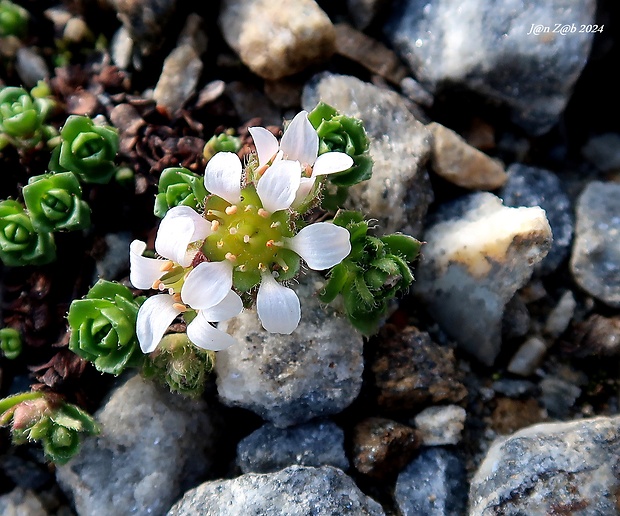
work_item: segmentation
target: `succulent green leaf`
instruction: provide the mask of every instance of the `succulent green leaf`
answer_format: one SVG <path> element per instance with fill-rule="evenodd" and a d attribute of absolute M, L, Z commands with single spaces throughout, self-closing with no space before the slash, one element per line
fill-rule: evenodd
<path fill-rule="evenodd" d="M 401 256 L 409 262 L 414 261 L 418 256 L 422 243 L 418 240 L 408 235 L 397 233 L 389 235 L 387 235 L 380 238 L 386 246 L 389 253 Z"/>
<path fill-rule="evenodd" d="M 84 229 L 90 226 L 90 209 L 87 203 L 82 200 L 82 192 L 79 182 L 74 174 L 70 172 L 65 172 L 52 175 L 45 175 L 32 177 L 23 189 L 24 200 L 32 221 L 33 228 L 39 232 L 70 231 Z"/>
<path fill-rule="evenodd" d="M 13 36 L 20 38 L 24 37 L 26 35 L 30 16 L 28 11 L 22 7 L 8 0 L 0 0 L 0 37 Z"/>
<path fill-rule="evenodd" d="M 208 193 L 205 188 L 203 178 L 182 167 L 175 168 L 166 168 L 161 174 L 158 186 L 158 193 L 155 201 L 154 214 L 162 219 L 170 208 L 181 205 L 195 208 L 204 203 Z"/>
<path fill-rule="evenodd" d="M 12 360 L 17 358 L 20 354 L 22 350 L 22 343 L 20 333 L 13 328 L 7 328 L 9 327 L 0 329 L 0 350 L 6 358 Z"/>

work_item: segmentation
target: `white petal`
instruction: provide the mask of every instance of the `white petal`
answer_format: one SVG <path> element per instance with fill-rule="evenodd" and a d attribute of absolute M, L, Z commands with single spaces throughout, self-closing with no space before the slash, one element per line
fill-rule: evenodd
<path fill-rule="evenodd" d="M 203 311 L 199 311 L 197 316 L 187 327 L 187 335 L 190 341 L 197 346 L 206 350 L 219 351 L 226 349 L 237 342 L 232 336 L 212 326 L 204 315 Z"/>
<path fill-rule="evenodd" d="M 278 151 L 279 146 L 276 137 L 271 132 L 264 128 L 260 127 L 251 127 L 248 129 L 253 139 L 258 154 L 259 166 L 267 164 L 274 156 Z"/>
<path fill-rule="evenodd" d="M 294 117 L 281 138 L 280 147 L 284 153 L 287 160 L 297 160 L 303 164 L 312 165 L 317 157 L 319 145 L 319 139 L 317 133 L 308 119 L 308 112 L 302 111 Z"/>
<path fill-rule="evenodd" d="M 302 177 L 300 181 L 300 185 L 296 193 L 295 199 L 292 204 L 292 208 L 296 208 L 302 205 L 305 200 L 312 190 L 316 181 L 316 178 L 308 178 Z"/>
<path fill-rule="evenodd" d="M 241 299 L 232 289 L 221 302 L 214 306 L 200 311 L 206 319 L 211 322 L 218 322 L 227 320 L 239 314 L 243 308 L 243 304 Z"/>
<path fill-rule="evenodd" d="M 323 270 L 331 267 L 341 262 L 350 253 L 351 249 L 348 229 L 329 223 L 321 222 L 309 225 L 304 228 L 296 235 L 287 241 L 287 247 L 291 249 L 301 256 L 310 268 L 314 270 Z"/>
<path fill-rule="evenodd" d="M 300 184 L 301 174 L 300 162 L 284 160 L 276 162 L 268 168 L 259 181 L 257 187 L 257 192 L 262 202 L 264 209 L 272 213 L 281 210 L 289 208 L 293 201 Z"/>
<path fill-rule="evenodd" d="M 280 284 L 268 273 L 263 275 L 257 296 L 257 308 L 258 316 L 264 328 L 271 333 L 277 333 L 290 334 L 297 328 L 301 315 L 301 311 L 299 299 L 296 294 L 292 289 L 285 287 Z"/>
<path fill-rule="evenodd" d="M 219 152 L 214 155 L 206 166 L 204 182 L 206 190 L 220 197 L 232 204 L 236 203 L 240 200 L 240 196 L 242 172 L 242 166 L 238 156 L 234 153 L 230 152 Z"/>
<path fill-rule="evenodd" d="M 313 167 L 312 176 L 315 177 L 321 175 L 327 175 L 347 170 L 353 166 L 353 159 L 347 154 L 340 152 L 328 152 L 318 157 Z"/>
<path fill-rule="evenodd" d="M 149 298 L 142 304 L 139 310 L 136 322 L 136 333 L 143 353 L 150 353 L 155 350 L 168 327 L 180 312 L 180 311 L 172 305 L 175 303 L 172 296 L 167 295 L 156 295 Z"/>
<path fill-rule="evenodd" d="M 211 233 L 210 223 L 199 214 L 191 208 L 187 206 L 178 206 L 169 210 L 160 224 L 155 242 L 155 248 L 158 254 L 175 262 L 185 267 L 190 266 L 192 259 L 191 253 L 187 253 L 187 249 L 190 243 L 206 238 Z"/>
<path fill-rule="evenodd" d="M 135 239 L 130 245 L 130 282 L 135 288 L 142 289 L 150 289 L 155 281 L 161 277 L 164 273 L 160 268 L 165 262 L 161 260 L 145 257 L 142 254 L 146 248 L 146 243 Z"/>
<path fill-rule="evenodd" d="M 210 308 L 218 304 L 226 297 L 232 286 L 232 265 L 229 261 L 225 260 L 221 262 L 203 262 L 197 265 L 188 275 L 181 290 L 181 297 L 183 302 L 195 309 L 205 309 Z"/>

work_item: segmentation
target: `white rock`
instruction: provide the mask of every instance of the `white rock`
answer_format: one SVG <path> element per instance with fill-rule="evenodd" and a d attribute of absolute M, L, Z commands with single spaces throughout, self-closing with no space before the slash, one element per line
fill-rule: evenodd
<path fill-rule="evenodd" d="M 415 426 L 418 430 L 423 445 L 427 446 L 431 446 L 456 444 L 460 441 L 466 418 L 466 412 L 464 408 L 456 405 L 450 405 L 446 406 L 435 406 L 429 407 L 415 416 L 414 420 Z"/>

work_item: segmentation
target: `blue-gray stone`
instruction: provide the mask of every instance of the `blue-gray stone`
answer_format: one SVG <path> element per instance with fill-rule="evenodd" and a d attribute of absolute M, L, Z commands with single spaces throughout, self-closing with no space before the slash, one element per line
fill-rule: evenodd
<path fill-rule="evenodd" d="M 360 491 L 351 478 L 338 469 L 328 466 L 318 468 L 299 466 L 292 466 L 275 473 L 249 473 L 230 480 L 222 480 L 207 482 L 187 492 L 182 499 L 170 509 L 168 516 L 193 516 L 197 515 L 290 516 L 383 516 L 384 512 L 380 505 Z"/>
<path fill-rule="evenodd" d="M 569 422 L 541 424 L 523 429 L 492 446 L 471 482 L 469 516 L 486 516 L 499 515 L 510 516 L 564 514 L 575 516 L 602 516 L 618 514 L 618 493 L 620 489 L 620 416 L 611 418 L 604 417 Z"/>
<path fill-rule="evenodd" d="M 553 241 L 548 254 L 535 268 L 534 274 L 544 275 L 554 271 L 568 255 L 573 234 L 574 222 L 573 212 L 570 200 L 561 185 L 560 179 L 554 173 L 547 170 L 527 166 L 515 163 L 508 167 L 508 180 L 498 194 L 503 200 L 505 206 L 516 207 L 523 206 L 528 207 L 539 206 L 545 210 L 553 235 Z"/>
<path fill-rule="evenodd" d="M 613 307 L 620 308 L 620 183 L 594 181 L 585 188 L 577 201 L 575 239 L 570 264 L 570 269 L 577 284 L 592 296 Z"/>
<path fill-rule="evenodd" d="M 460 516 L 465 513 L 467 501 L 467 493 L 465 469 L 461 459 L 448 448 L 432 447 L 423 450 L 398 476 L 395 492 L 395 500 L 403 516 Z"/>
<path fill-rule="evenodd" d="M 271 424 L 266 424 L 239 442 L 237 448 L 237 462 L 243 473 L 254 472 L 261 473 L 274 472 L 292 465 L 315 466 L 329 465 L 345 470 L 350 466 L 344 450 L 344 433 L 340 427 L 331 421 L 318 421 L 284 429 L 277 428 Z"/>
<path fill-rule="evenodd" d="M 574 85 L 587 61 L 593 38 L 593 32 L 579 32 L 582 25 L 594 24 L 595 0 L 576 2 L 569 0 L 551 0 L 543 2 L 531 0 L 402 0 L 397 3 L 385 30 L 386 36 L 420 81 L 429 89 L 436 90 L 448 83 L 464 86 L 497 101 L 506 103 L 512 110 L 513 120 L 533 135 L 544 134 L 557 122 L 569 99 Z M 565 26 L 569 33 L 563 35 L 553 30 Z"/>

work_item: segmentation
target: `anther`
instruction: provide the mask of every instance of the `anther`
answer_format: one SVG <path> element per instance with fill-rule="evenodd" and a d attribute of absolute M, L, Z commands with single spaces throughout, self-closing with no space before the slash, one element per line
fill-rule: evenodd
<path fill-rule="evenodd" d="M 245 272 L 246 270 L 246 265 L 244 264 L 242 264 L 235 268 L 239 272 Z"/>
<path fill-rule="evenodd" d="M 270 217 L 269 216 L 269 212 L 262 208 L 261 208 L 259 209 L 258 210 L 258 215 L 259 215 L 264 218 Z"/>
<path fill-rule="evenodd" d="M 225 258 L 230 261 L 232 262 L 236 261 L 237 257 L 237 256 L 229 252 L 225 254 Z"/>
<path fill-rule="evenodd" d="M 248 212 L 254 209 L 254 206 L 252 205 L 247 205 L 244 209 L 245 212 Z"/>
<path fill-rule="evenodd" d="M 218 248 L 222 248 L 224 246 L 224 242 L 223 240 L 219 240 L 216 244 L 216 245 Z"/>
<path fill-rule="evenodd" d="M 250 242 L 250 236 L 248 235 L 244 235 L 243 238 L 244 243 L 246 243 L 246 244 Z"/>
<path fill-rule="evenodd" d="M 272 239 L 271 239 L 267 241 L 265 245 L 267 246 L 265 247 L 273 247 L 275 245 L 275 241 Z"/>
<path fill-rule="evenodd" d="M 229 232 L 232 236 L 233 235 L 237 234 L 237 229 L 236 227 L 233 227 L 229 228 Z"/>
<path fill-rule="evenodd" d="M 166 260 L 168 261 L 163 262 L 161 266 L 160 267 L 160 271 L 164 272 L 172 269 L 174 265 L 172 261 Z"/>
<path fill-rule="evenodd" d="M 236 205 L 231 205 L 226 208 L 225 211 L 227 215 L 232 215 L 236 214 L 238 209 Z"/>
<path fill-rule="evenodd" d="M 180 293 L 176 293 L 172 295 L 173 300 L 178 303 L 181 302 L 181 297 Z"/>
<path fill-rule="evenodd" d="M 302 167 L 303 171 L 307 177 L 311 177 L 312 175 L 312 171 L 313 171 L 311 166 L 307 164 L 303 164 Z"/>
<path fill-rule="evenodd" d="M 211 229 L 214 233 L 219 228 L 220 224 L 221 223 L 217 220 L 213 220 L 211 223 Z"/>
<path fill-rule="evenodd" d="M 180 312 L 184 312 L 187 311 L 187 307 L 184 304 L 180 303 L 173 303 L 173 308 L 174 308 Z"/>
<path fill-rule="evenodd" d="M 281 222 L 277 221 L 271 223 L 270 228 L 274 229 L 280 226 L 281 224 Z"/>
<path fill-rule="evenodd" d="M 159 289 L 160 286 L 164 284 L 163 283 L 160 279 L 156 279 L 153 283 L 151 287 L 153 289 Z"/>

